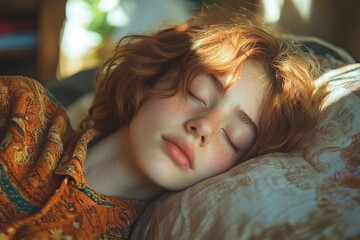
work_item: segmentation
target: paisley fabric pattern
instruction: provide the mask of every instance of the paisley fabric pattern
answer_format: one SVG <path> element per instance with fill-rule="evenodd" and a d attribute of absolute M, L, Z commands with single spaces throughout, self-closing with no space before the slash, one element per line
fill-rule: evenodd
<path fill-rule="evenodd" d="M 142 215 L 133 230 L 131 239 L 165 239 L 307 239 L 360 239 L 360 64 L 350 64 L 327 72 L 317 79 L 318 85 L 327 81 L 330 85 L 330 94 L 323 108 L 320 121 L 299 150 L 291 154 L 275 153 L 255 158 L 241 164 L 222 174 L 195 185 L 182 192 L 169 193 L 151 204 Z"/>
<path fill-rule="evenodd" d="M 83 133 L 75 132 L 70 126 L 68 118 L 64 110 L 58 102 L 36 81 L 22 77 L 0 77 L 0 239 L 127 239 L 130 227 L 144 208 L 146 203 L 136 201 L 105 196 L 96 192 L 87 186 L 83 168 L 88 144 L 98 133 L 94 128 Z"/>

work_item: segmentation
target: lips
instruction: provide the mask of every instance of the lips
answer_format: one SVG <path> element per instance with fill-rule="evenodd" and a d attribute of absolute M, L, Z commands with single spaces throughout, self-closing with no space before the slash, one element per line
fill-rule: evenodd
<path fill-rule="evenodd" d="M 192 146 L 189 143 L 182 139 L 177 137 L 171 136 L 162 136 L 165 146 L 167 152 L 177 165 L 184 169 L 194 168 L 193 167 L 194 155 L 194 151 Z"/>

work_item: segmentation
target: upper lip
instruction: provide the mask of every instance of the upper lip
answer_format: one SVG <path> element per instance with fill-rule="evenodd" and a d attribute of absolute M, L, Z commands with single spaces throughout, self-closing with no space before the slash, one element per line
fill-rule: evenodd
<path fill-rule="evenodd" d="M 189 161 L 190 167 L 193 168 L 194 158 L 194 150 L 191 144 L 181 138 L 173 136 L 162 136 L 163 139 L 177 146 L 182 153 L 186 156 Z"/>

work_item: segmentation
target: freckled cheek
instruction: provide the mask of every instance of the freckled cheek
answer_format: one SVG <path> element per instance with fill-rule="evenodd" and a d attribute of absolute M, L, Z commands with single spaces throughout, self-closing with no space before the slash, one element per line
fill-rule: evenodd
<path fill-rule="evenodd" d="M 157 108 L 159 112 L 161 112 L 169 115 L 169 117 L 174 116 L 176 116 L 180 114 L 184 111 L 186 107 L 183 101 L 174 97 L 173 98 L 163 99 L 162 100 L 158 106 Z"/>
<path fill-rule="evenodd" d="M 212 149 L 211 153 L 207 156 L 212 156 L 212 158 L 209 164 L 213 168 L 212 170 L 214 174 L 217 174 L 225 171 L 229 169 L 234 165 L 237 160 L 236 159 L 236 154 L 224 146 L 220 143 L 216 143 L 212 148 Z"/>
<path fill-rule="evenodd" d="M 144 104 L 143 108 L 139 110 L 143 112 L 144 112 L 145 115 L 149 124 L 152 122 L 160 124 L 161 123 L 165 122 L 168 124 L 172 123 L 171 119 L 175 118 L 175 119 L 182 115 L 183 109 L 183 107 L 179 101 L 174 101 L 173 99 L 169 98 L 161 98 L 159 99 L 152 99 Z"/>

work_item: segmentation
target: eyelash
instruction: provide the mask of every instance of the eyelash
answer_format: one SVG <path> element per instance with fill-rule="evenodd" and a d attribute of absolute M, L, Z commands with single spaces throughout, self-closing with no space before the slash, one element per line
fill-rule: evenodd
<path fill-rule="evenodd" d="M 236 153 L 240 153 L 241 150 L 234 145 L 224 130 L 223 129 L 224 133 L 224 134 L 226 138 L 226 139 L 229 144 L 233 149 Z"/>
<path fill-rule="evenodd" d="M 187 93 L 190 97 L 195 99 L 199 101 L 205 106 L 206 106 L 206 105 L 205 101 L 204 101 L 195 95 L 191 90 L 187 90 Z"/>

